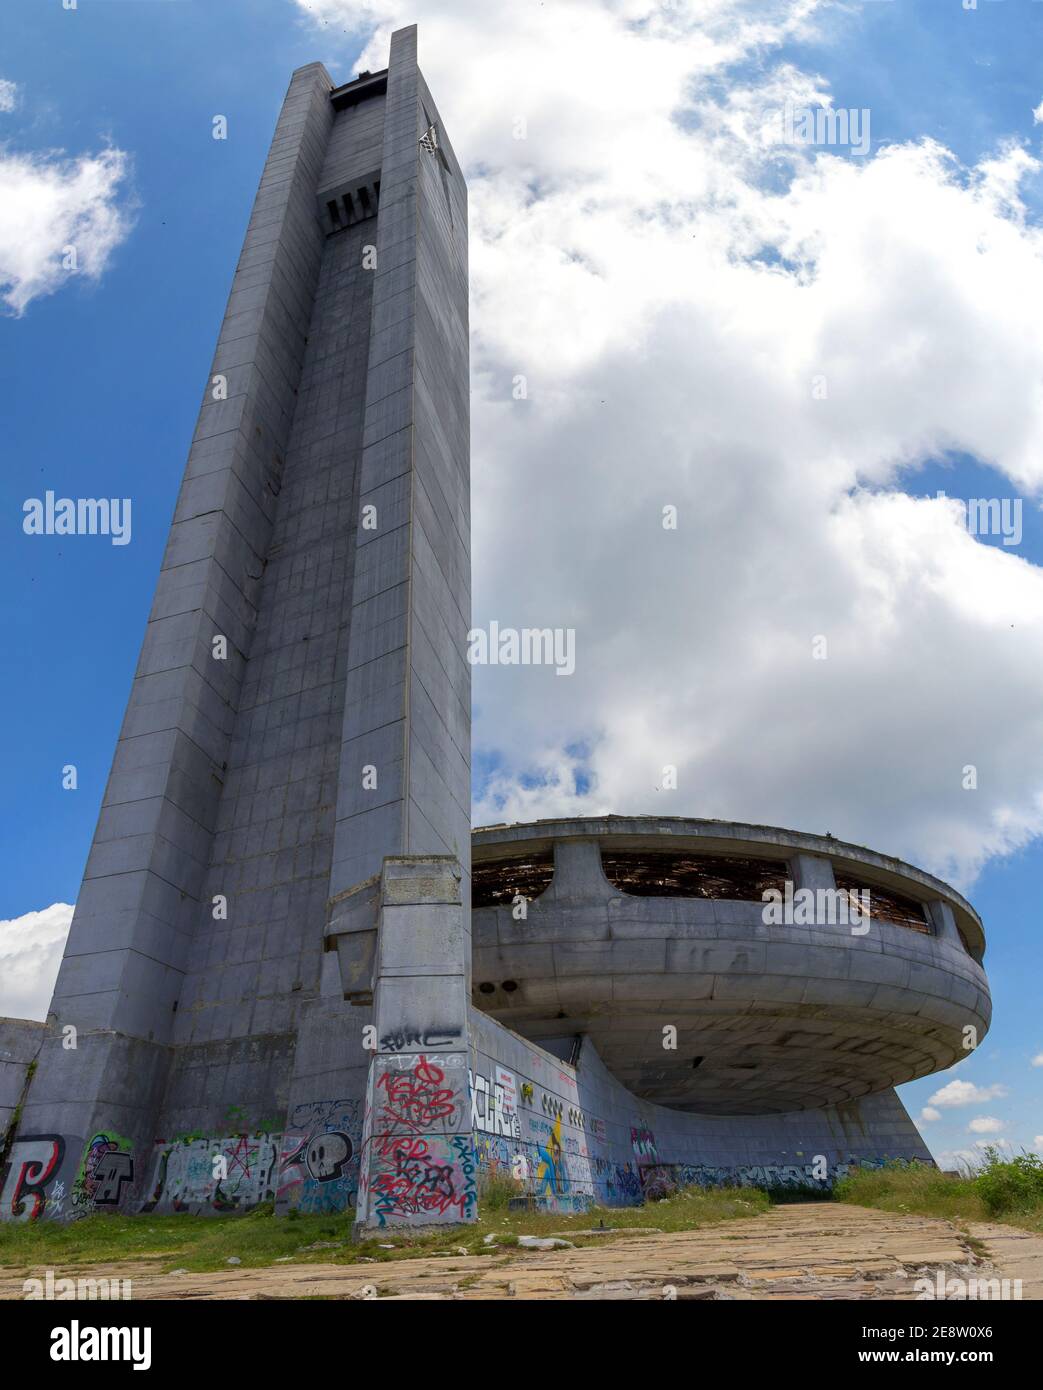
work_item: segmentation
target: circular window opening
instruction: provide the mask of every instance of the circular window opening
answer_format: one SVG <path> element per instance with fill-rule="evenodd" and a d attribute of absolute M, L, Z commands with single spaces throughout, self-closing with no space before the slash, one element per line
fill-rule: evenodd
<path fill-rule="evenodd" d="M 479 991 L 485 994 L 489 994 L 495 992 L 495 985 L 490 982 L 483 982 L 479 984 Z"/>
<path fill-rule="evenodd" d="M 516 991 L 518 987 L 517 982 L 510 980 L 502 982 L 502 989 L 506 992 L 510 993 Z"/>

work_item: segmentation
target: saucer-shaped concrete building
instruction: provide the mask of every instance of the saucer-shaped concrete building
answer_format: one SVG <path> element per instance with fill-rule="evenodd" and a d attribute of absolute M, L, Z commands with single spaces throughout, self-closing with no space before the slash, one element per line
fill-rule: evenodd
<path fill-rule="evenodd" d="M 641 1177 L 661 1182 L 728 1179 L 808 1186 L 848 1165 L 931 1157 L 892 1088 L 959 1062 L 988 1030 L 991 1006 L 982 960 L 985 934 L 969 902 L 945 884 L 908 864 L 835 839 L 769 827 L 693 819 L 611 816 L 488 827 L 475 832 L 472 850 L 473 1003 L 483 1013 L 567 1062 L 593 1070 L 595 1053 L 605 1101 L 642 1114 L 633 1129 L 651 1137 L 652 1156 L 635 1147 Z M 849 916 L 844 909 L 855 901 L 868 910 Z"/>

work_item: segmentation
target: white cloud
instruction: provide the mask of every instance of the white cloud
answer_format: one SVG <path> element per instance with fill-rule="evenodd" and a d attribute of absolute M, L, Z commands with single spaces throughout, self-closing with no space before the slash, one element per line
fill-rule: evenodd
<path fill-rule="evenodd" d="M 76 275 L 96 280 L 107 267 L 112 254 L 129 233 L 131 221 L 127 204 L 120 202 L 128 166 L 127 154 L 115 148 L 69 160 L 60 153 L 30 154 L 0 148 L 0 298 L 13 314 L 20 317 L 32 300 L 54 292 Z"/>
<path fill-rule="evenodd" d="M 56 903 L 47 908 L 0 922 L 0 1017 L 28 1018 L 43 1021 L 46 1017 L 73 913 L 73 906 L 63 903 Z"/>
<path fill-rule="evenodd" d="M 980 1116 L 971 1120 L 968 1126 L 968 1132 L 980 1134 L 997 1134 L 1004 1128 L 1004 1123 L 996 1117 Z"/>
<path fill-rule="evenodd" d="M 922 1109 L 919 1116 L 918 1123 L 933 1123 L 939 1121 L 942 1117 L 941 1112 L 937 1109 L 928 1105 Z"/>
<path fill-rule="evenodd" d="M 980 1152 L 994 1149 L 1001 1161 L 1008 1161 L 1013 1158 L 1015 1151 L 1014 1147 L 1010 1141 L 1004 1138 L 994 1138 L 974 1141 L 974 1148 Z"/>
<path fill-rule="evenodd" d="M 1008 1088 L 999 1083 L 986 1087 L 979 1087 L 966 1081 L 952 1080 L 929 1097 L 928 1105 L 935 1107 L 949 1108 L 984 1102 L 1005 1096 Z"/>
<path fill-rule="evenodd" d="M 0 113 L 7 113 L 14 110 L 18 102 L 19 89 L 17 84 L 9 80 L 0 78 Z"/>
<path fill-rule="evenodd" d="M 937 1161 L 939 1168 L 950 1171 L 954 1170 L 961 1171 L 977 1167 L 980 1163 L 980 1153 L 973 1148 L 944 1151 L 937 1155 Z"/>
<path fill-rule="evenodd" d="M 577 674 L 565 679 L 537 666 L 475 669 L 475 754 L 496 755 L 496 769 L 474 808 L 477 822 L 603 811 L 721 816 L 820 830 L 902 854 L 966 885 L 988 857 L 1008 853 L 1043 832 L 1043 572 L 1011 551 L 972 539 L 951 502 L 915 500 L 899 490 L 925 459 L 962 450 L 995 467 L 997 497 L 1043 488 L 1043 320 L 1043 237 L 1019 201 L 1019 183 L 1039 166 L 1015 143 L 968 169 L 932 140 L 884 148 L 861 160 L 763 142 L 763 112 L 828 94 L 820 77 L 777 62 L 779 40 L 815 23 L 816 4 L 572 0 L 544 7 L 387 0 L 300 2 L 334 29 L 380 26 L 358 65 L 383 67 L 389 28 L 417 20 L 423 67 L 470 180 L 473 313 L 474 622 L 576 628 Z M 679 790 L 660 792 L 664 765 L 678 766 Z M 812 660 L 812 638 L 828 637 L 828 661 Z M 528 400 L 511 399 L 514 375 L 528 377 Z M 660 525 L 665 504 L 679 508 L 676 532 Z M 974 764 L 979 788 L 963 791 L 963 768 Z M 512 138 L 520 115 L 528 138 Z"/>
<path fill-rule="evenodd" d="M 1033 119 L 1035 124 L 1043 123 L 1043 101 L 1032 111 Z"/>
<path fill-rule="evenodd" d="M 1033 1145 L 1035 1150 L 1043 1155 L 1043 1135 L 1036 1135 L 1033 1140 Z"/>
<path fill-rule="evenodd" d="M 1031 1064 L 1034 1067 L 1043 1067 L 1043 1051 L 1033 1057 Z"/>

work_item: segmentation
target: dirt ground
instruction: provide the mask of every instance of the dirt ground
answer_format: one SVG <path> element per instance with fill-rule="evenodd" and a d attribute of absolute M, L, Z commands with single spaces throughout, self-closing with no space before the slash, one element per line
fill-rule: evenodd
<path fill-rule="evenodd" d="M 395 1261 L 347 1264 L 281 1262 L 262 1268 L 233 1268 L 210 1273 L 162 1272 L 170 1257 L 115 1266 L 77 1266 L 54 1271 L 54 1277 L 131 1279 L 133 1299 L 253 1300 L 318 1298 L 349 1299 L 599 1299 L 856 1300 L 917 1298 L 917 1278 L 982 1278 L 1021 1279 L 1023 1299 L 1043 1299 L 1043 1237 L 996 1225 L 972 1225 L 969 1239 L 948 1221 L 885 1213 L 839 1203 L 780 1206 L 762 1215 L 683 1233 L 604 1236 L 593 1247 L 519 1252 L 502 1249 L 483 1256 L 433 1256 Z M 0 1299 L 20 1299 L 26 1277 L 43 1277 L 43 1270 L 0 1268 Z"/>

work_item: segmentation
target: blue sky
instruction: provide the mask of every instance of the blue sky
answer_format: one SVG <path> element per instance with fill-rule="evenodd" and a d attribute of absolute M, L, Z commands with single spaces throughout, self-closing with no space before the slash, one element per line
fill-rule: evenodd
<path fill-rule="evenodd" d="M 644 300 L 608 244 L 623 215 L 591 224 L 605 234 L 588 255 L 616 299 L 602 321 L 597 286 L 576 286 L 574 264 L 529 315 L 515 302 L 491 232 L 521 223 L 490 105 L 501 65 L 572 41 L 550 18 L 492 19 L 480 6 L 376 3 L 358 28 L 360 10 L 328 0 L 320 27 L 292 0 L 84 0 L 70 13 L 55 0 L 6 0 L 0 22 L 0 78 L 17 85 L 13 109 L 0 112 L 0 153 L 27 155 L 51 167 L 114 147 L 127 159 L 112 200 L 127 226 L 97 279 L 75 276 L 0 320 L 4 415 L 0 477 L 2 636 L 8 678 L 0 686 L 4 735 L 2 920 L 75 900 L 131 679 L 207 368 L 267 144 L 291 69 L 320 57 L 339 81 L 353 76 L 377 20 L 421 21 L 422 56 L 460 155 L 473 165 L 475 328 L 476 611 L 508 612 L 512 592 L 538 606 L 537 569 L 551 592 L 576 596 L 581 648 L 599 652 L 619 614 L 599 613 L 576 570 L 588 541 L 541 512 L 538 487 L 502 480 L 509 459 L 543 456 L 545 436 L 508 422 L 487 384 L 524 368 L 576 399 L 632 400 L 624 413 L 656 432 L 670 405 L 638 394 L 641 369 L 668 352 L 673 327 L 658 292 Z M 694 74 L 695 89 L 727 93 L 785 62 L 824 81 L 838 105 L 872 110 L 873 147 L 933 138 L 969 170 L 1013 138 L 1038 157 L 1041 131 L 1031 112 L 1043 99 L 1043 5 L 1032 0 L 985 0 L 971 13 L 957 0 L 880 0 L 821 9 L 808 33 L 787 32 L 730 66 Z M 970 1118 L 988 1114 L 1016 1144 L 1043 1132 L 1043 1035 L 1037 1004 L 1043 969 L 1037 902 L 1043 850 L 1033 828 L 999 854 L 984 821 L 967 821 L 970 892 L 986 923 L 996 1021 L 980 1052 L 959 1068 L 958 1078 L 1008 1094 L 949 1108 L 924 1133 L 937 1152 L 971 1148 Z M 640 780 L 618 772 L 635 735 L 576 682 L 575 709 L 534 681 L 513 714 L 503 673 L 483 673 L 476 684 L 476 786 L 481 819 L 519 818 L 587 806 L 599 795 L 617 811 L 652 809 Z M 911 444 L 898 421 L 869 467 L 852 464 L 855 491 L 1025 498 L 1022 560 L 1043 567 L 1043 537 L 1036 481 L 1014 482 L 1016 445 L 987 458 L 988 424 L 954 423 L 949 450 L 938 447 L 949 425 L 940 406 Z M 691 753 L 694 782 L 673 810 L 695 815 L 722 811 L 870 840 L 893 820 L 886 787 L 846 779 L 861 807 L 845 808 L 808 776 L 796 801 L 782 790 L 733 791 L 743 785 L 734 744 L 715 771 Z M 613 188 L 612 157 L 582 138 L 587 117 L 610 124 L 613 101 L 587 73 L 589 100 L 561 118 L 569 137 L 534 136 L 525 153 L 555 198 L 575 160 L 587 189 Z M 49 488 L 59 495 L 133 498 L 133 543 L 119 547 L 102 538 L 24 536 L 21 505 Z M 521 506 L 548 547 L 538 558 L 493 557 L 494 537 Z M 923 860 L 938 796 L 928 790 L 886 848 Z M 982 664 L 967 721 L 991 729 L 1007 718 L 1001 692 L 991 691 L 987 658 L 966 647 L 964 661 Z M 643 727 L 671 721 L 657 703 L 659 685 L 697 683 L 674 669 L 638 689 L 620 687 L 619 703 L 644 712 Z M 1042 209 L 1043 174 L 1030 167 L 1019 182 L 1030 233 Z M 467 34 L 488 58 L 490 73 L 450 79 Z M 553 420 L 557 437 L 583 442 L 597 428 L 579 407 Z M 689 477 L 699 426 L 678 421 L 674 474 Z M 639 54 L 639 39 L 622 40 L 606 23 L 589 29 L 607 56 Z M 552 79 L 528 82 L 536 131 L 543 110 L 558 112 Z M 643 357 L 629 361 L 611 326 L 630 314 Z M 928 1078 L 903 1090 L 914 1115 L 949 1078 Z M 854 410 L 829 447 L 856 457 L 859 427 Z M 574 292 L 577 332 L 556 332 L 552 313 Z M 994 812 L 1043 791 L 1027 773 Z M 960 400 L 943 366 L 922 390 Z M 874 758 L 852 725 L 852 766 Z M 61 768 L 76 764 L 79 790 L 62 790 Z M 767 412 L 770 394 L 751 381 L 746 394 Z M 216 114 L 228 117 L 229 139 L 210 138 Z M 1026 387 L 1011 381 L 1010 411 L 1018 413 Z M 1007 324 L 980 340 L 990 359 Z M 554 224 L 565 237 L 570 209 L 559 203 Z M 599 690 L 612 685 L 608 655 L 598 670 Z M 576 497 L 591 495 L 591 480 L 576 477 Z M 549 233 L 533 220 L 528 246 Z M 1026 730 L 1026 764 L 1037 757 Z M 734 458 L 751 457 L 744 438 Z"/>
<path fill-rule="evenodd" d="M 828 46 L 795 44 L 790 51 L 795 61 L 826 75 L 842 104 L 871 109 L 874 141 L 903 141 L 928 135 L 941 142 L 966 163 L 973 163 L 1011 133 L 1024 132 L 1040 144 L 1025 115 L 1043 96 L 1043 5 L 1027 0 L 983 0 L 975 12 L 935 0 L 913 5 L 897 0 L 882 0 L 838 14 Z M 1043 848 L 1036 846 L 987 866 L 974 886 L 972 898 L 985 923 L 989 942 L 987 965 L 994 1001 L 994 1022 L 980 1052 L 957 1070 L 958 1078 L 982 1087 L 1002 1084 L 1009 1073 L 1026 1078 L 1023 1086 L 1010 1086 L 1011 1095 L 983 1106 L 988 1112 L 1008 1121 L 1026 1145 L 1043 1130 L 1043 1069 L 1024 1070 L 1042 1050 L 1038 1011 L 1043 959 L 1036 885 L 1043 873 Z M 928 498 L 940 490 L 957 497 L 1018 496 L 1017 490 L 969 456 L 937 461 L 902 482 L 906 492 Z M 963 1122 L 982 1107 L 960 1107 L 947 1112 L 948 1124 L 923 1127 L 933 1148 L 965 1149 L 973 1144 Z M 1018 552 L 1037 565 L 1043 564 L 1043 526 L 1038 499 L 1024 507 L 1025 539 Z M 916 1116 L 942 1082 L 930 1076 L 900 1089 L 905 1105 Z M 1026 201 L 1037 216 L 1043 204 L 1043 178 L 1038 174 L 1023 187 Z M 999 539 L 985 538 L 982 543 L 1003 544 Z"/>
<path fill-rule="evenodd" d="M 3 121 L 3 138 L 29 151 L 60 147 L 73 157 L 111 143 L 131 156 L 127 187 L 135 224 L 99 283 L 76 284 L 34 302 L 22 318 L 0 317 L 0 348 L 6 400 L 0 509 L 8 521 L 1 559 L 3 646 L 19 679 L 4 688 L 5 768 L 19 811 L 5 823 L 5 897 L 0 916 L 13 917 L 54 900 L 74 901 L 122 716 L 206 375 L 264 157 L 291 70 L 315 57 L 315 46 L 290 5 L 131 0 L 84 0 L 76 14 L 31 2 L 4 6 L 1 76 L 20 84 L 21 102 Z M 132 498 L 133 543 L 119 547 L 90 537 L 34 538 L 21 533 L 22 503 L 50 488 L 58 495 Z M 79 768 L 79 791 L 62 792 L 59 769 L 71 761 Z M 229 139 L 211 139 L 213 115 L 228 116 Z"/>

